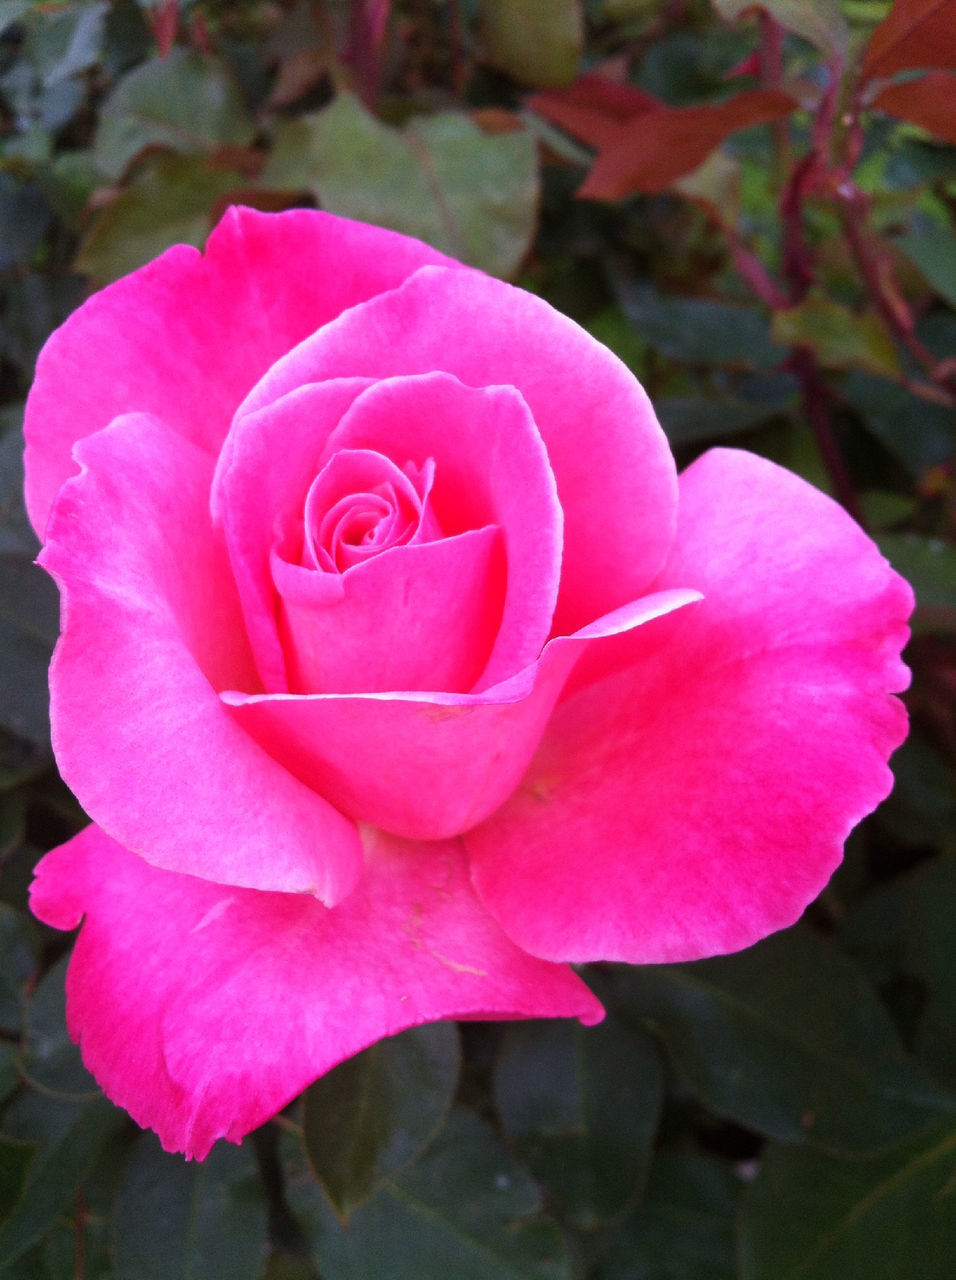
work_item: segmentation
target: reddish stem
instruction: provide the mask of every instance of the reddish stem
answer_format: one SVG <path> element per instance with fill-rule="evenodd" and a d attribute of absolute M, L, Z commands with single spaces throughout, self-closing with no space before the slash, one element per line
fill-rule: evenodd
<path fill-rule="evenodd" d="M 897 340 L 927 371 L 930 377 L 950 391 L 956 391 L 956 381 L 945 370 L 941 371 L 936 356 L 916 335 L 912 312 L 896 286 L 889 257 L 866 232 L 868 205 L 866 197 L 849 179 L 837 188 L 840 212 L 847 241 L 870 296 L 880 315 Z"/>
<path fill-rule="evenodd" d="M 828 406 L 829 394 L 814 354 L 808 348 L 797 347 L 793 351 L 788 363 L 799 380 L 804 408 L 810 427 L 838 499 L 851 516 L 865 529 L 866 525 L 854 486 L 846 469 L 834 434 Z"/>

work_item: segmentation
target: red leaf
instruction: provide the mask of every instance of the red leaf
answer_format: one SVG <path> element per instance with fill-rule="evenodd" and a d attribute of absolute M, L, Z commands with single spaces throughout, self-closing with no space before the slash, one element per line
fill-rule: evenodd
<path fill-rule="evenodd" d="M 933 71 L 916 80 L 886 87 L 873 99 L 872 106 L 918 126 L 946 141 L 956 144 L 956 76 L 946 71 Z"/>
<path fill-rule="evenodd" d="M 657 98 L 629 85 L 619 84 L 603 76 L 591 73 L 582 76 L 566 89 L 536 93 L 529 101 L 530 109 L 593 148 L 601 149 L 617 139 L 621 125 L 663 105 Z"/>
<path fill-rule="evenodd" d="M 869 41 L 864 58 L 862 73 L 864 79 L 890 77 L 900 70 L 918 68 L 956 68 L 956 0 L 896 0 L 886 19 L 876 27 Z"/>
<path fill-rule="evenodd" d="M 154 32 L 160 56 L 164 58 L 168 55 L 175 41 L 179 23 L 179 9 L 178 0 L 164 0 L 155 14 L 154 21 Z"/>
<path fill-rule="evenodd" d="M 632 122 L 618 126 L 616 137 L 603 146 L 579 194 L 587 198 L 615 200 L 637 192 L 660 192 L 681 177 L 697 168 L 726 137 L 737 130 L 783 117 L 791 113 L 798 104 L 783 91 L 766 89 L 742 93 L 720 104 L 678 108 L 658 107 Z"/>

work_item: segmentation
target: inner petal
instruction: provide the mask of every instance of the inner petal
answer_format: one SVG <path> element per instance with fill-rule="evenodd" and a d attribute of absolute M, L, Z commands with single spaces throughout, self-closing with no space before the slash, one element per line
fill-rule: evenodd
<path fill-rule="evenodd" d="M 311 484 L 304 505 L 304 524 L 301 563 L 303 567 L 340 574 L 391 547 L 432 540 L 441 536 L 441 530 L 427 500 L 434 476 L 434 462 L 428 458 L 420 468 L 410 461 L 402 468 L 378 451 L 363 449 L 343 449 L 333 454 Z"/>

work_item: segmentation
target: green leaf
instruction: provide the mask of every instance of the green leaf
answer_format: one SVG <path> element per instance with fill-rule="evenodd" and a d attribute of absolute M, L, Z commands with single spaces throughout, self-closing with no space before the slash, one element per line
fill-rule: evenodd
<path fill-rule="evenodd" d="M 663 1151 L 653 1164 L 645 1198 L 615 1237 L 607 1255 L 598 1268 L 595 1280 L 735 1280 L 734 1215 L 740 1185 L 726 1162 L 694 1152 Z"/>
<path fill-rule="evenodd" d="M 9 1137 L 0 1132 L 0 1222 L 4 1221 L 20 1199 L 25 1186 L 31 1164 L 37 1149 L 36 1144 L 19 1139 Z"/>
<path fill-rule="evenodd" d="M 201 156 L 158 155 L 138 170 L 130 186 L 112 203 L 98 213 L 74 263 L 76 271 L 88 274 L 99 284 L 108 283 L 148 262 L 173 244 L 183 243 L 201 247 L 209 233 L 213 211 L 218 202 L 244 184 L 241 175 L 233 171 L 210 168 Z"/>
<path fill-rule="evenodd" d="M 50 578 L 33 563 L 39 546 L 27 520 L 22 499 L 22 437 L 17 430 L 0 435 L 0 708 L 0 726 L 41 748 L 49 741 L 47 670 L 59 627 L 58 591 Z"/>
<path fill-rule="evenodd" d="M 39 73 L 44 85 L 53 86 L 92 67 L 98 61 L 108 3 L 74 3 L 41 12 L 35 9 L 30 23 L 27 44 L 27 55 Z"/>
<path fill-rule="evenodd" d="M 21 1029 L 23 987 L 34 971 L 37 961 L 37 945 L 36 930 L 31 920 L 5 903 L 0 903 L 0 1029 L 12 1034 L 19 1034 Z"/>
<path fill-rule="evenodd" d="M 866 428 L 917 478 L 928 468 L 949 462 L 956 446 L 956 426 L 951 409 L 918 398 L 903 387 L 882 378 L 874 378 L 860 371 L 853 371 L 842 381 L 842 393 L 859 414 Z"/>
<path fill-rule="evenodd" d="M 460 1042 L 455 1023 L 440 1023 L 414 1028 L 380 1042 L 321 1077 L 305 1094 L 303 1137 L 309 1162 L 343 1219 L 373 1195 L 385 1181 L 414 1160 L 439 1130 L 456 1091 L 460 1067 Z"/>
<path fill-rule="evenodd" d="M 770 341 L 769 325 L 765 316 L 759 310 L 710 300 L 660 295 L 643 281 L 616 278 L 613 282 L 621 305 L 642 340 L 670 358 L 690 363 L 713 364 L 735 364 L 748 367 L 768 368 L 781 362 L 782 355 Z"/>
<path fill-rule="evenodd" d="M 289 1187 L 289 1199 L 310 1240 L 323 1280 L 366 1280 L 381 1276 L 393 1280 L 556 1280 L 569 1280 L 568 1263 L 555 1225 L 540 1219 L 541 1201 L 536 1185 L 503 1149 L 487 1126 L 468 1110 L 457 1109 L 424 1157 L 398 1176 L 350 1218 L 348 1226 L 343 1228 L 314 1184 L 300 1181 Z"/>
<path fill-rule="evenodd" d="M 709 1107 L 766 1135 L 790 1142 L 810 1142 L 840 1152 L 861 1153 L 885 1146 L 932 1123 L 936 1116 L 956 1108 L 956 1100 L 938 1090 L 901 1048 L 886 1010 L 857 968 L 838 951 L 807 930 L 796 927 L 735 955 L 679 965 L 643 967 L 618 973 L 623 1010 L 660 1035 L 681 1074 Z"/>
<path fill-rule="evenodd" d="M 918 269 L 932 288 L 952 306 L 956 308 L 956 235 L 951 227 L 935 224 L 922 230 L 909 232 L 896 238 L 894 243 Z"/>
<path fill-rule="evenodd" d="M 56 1108 L 46 1099 L 42 1099 L 46 1117 L 57 1119 L 56 1132 L 39 1147 L 30 1164 L 20 1197 L 0 1227 L 0 1271 L 27 1252 L 49 1229 L 61 1207 L 84 1179 L 105 1143 L 125 1121 L 125 1116 L 99 1095 L 81 1107 L 66 1105 Z"/>
<path fill-rule="evenodd" d="M 547 1186 L 554 1200 L 574 1223 L 586 1230 L 620 1215 L 640 1193 L 648 1168 L 661 1105 L 662 1077 L 660 1060 L 652 1039 L 610 1016 L 600 1026 L 585 1029 L 575 1022 L 557 1021 L 522 1024 L 510 1030 L 503 1046 L 495 1078 L 496 1100 L 506 1133 L 513 1141 L 517 1153 Z"/>
<path fill-rule="evenodd" d="M 874 373 L 892 376 L 899 371 L 899 359 L 892 341 L 879 318 L 873 313 L 858 314 L 828 298 L 812 295 L 796 306 L 773 314 L 771 333 L 774 342 L 786 347 L 805 347 L 811 350 L 825 368 L 839 369 L 860 368 Z"/>
<path fill-rule="evenodd" d="M 921 981 L 926 991 L 918 1025 L 917 1050 L 922 1061 L 945 1084 L 956 1091 L 956 929 L 956 856 L 944 855 L 918 865 L 913 871 L 870 894 L 852 908 L 844 924 L 843 942 L 864 959 L 880 980 L 901 971 Z M 948 803 L 950 817 L 949 832 L 953 830 L 952 776 L 945 767 L 940 780 L 947 789 L 942 801 Z"/>
<path fill-rule="evenodd" d="M 67 953 L 44 976 L 26 1006 L 23 1069 L 29 1080 L 44 1090 L 63 1098 L 81 1099 L 98 1093 L 95 1081 L 83 1065 L 79 1050 L 70 1038 L 66 1026 L 65 976 L 70 957 Z"/>
<path fill-rule="evenodd" d="M 32 8 L 28 0 L 0 0 L 0 34 L 6 31 L 8 27 L 19 21 Z"/>
<path fill-rule="evenodd" d="M 727 21 L 736 22 L 741 16 L 758 8 L 768 13 L 784 28 L 802 37 L 827 54 L 845 55 L 849 39 L 849 29 L 843 17 L 838 0 L 758 0 L 713 0 L 715 9 Z"/>
<path fill-rule="evenodd" d="M 907 533 L 896 534 L 888 533 L 879 536 L 877 540 L 881 550 L 897 571 L 909 581 L 915 590 L 917 601 L 917 612 L 914 618 L 914 629 L 919 631 L 940 630 L 956 630 L 956 548 L 940 539 Z"/>
<path fill-rule="evenodd" d="M 524 84 L 539 87 L 555 87 L 568 84 L 575 77 L 584 42 L 584 18 L 579 0 L 480 0 L 482 33 L 486 56 L 491 65 Z"/>
<path fill-rule="evenodd" d="M 956 1196 L 953 1189 L 956 1163 L 956 1129 L 950 1121 L 883 1155 L 866 1160 L 842 1161 L 809 1149 L 771 1146 L 757 1178 L 744 1199 L 740 1232 L 741 1280 L 950 1280 L 956 1251 Z"/>
<path fill-rule="evenodd" d="M 300 117 L 279 128 L 272 157 L 261 176 L 263 186 L 308 191 L 330 212 L 382 225 L 422 239 L 440 250 L 495 275 L 510 276 L 528 249 L 535 226 L 538 194 L 537 160 L 534 142 L 525 130 L 489 136 L 458 112 L 415 118 L 401 131 L 378 122 L 352 95 L 342 94 L 321 112 Z"/>
<path fill-rule="evenodd" d="M 187 1163 L 179 1156 L 164 1153 L 151 1134 L 138 1140 L 122 1176 L 113 1213 L 114 1264 L 116 1280 L 257 1280 L 267 1251 L 267 1217 L 251 1150 L 219 1143 L 202 1163 Z"/>
<path fill-rule="evenodd" d="M 656 412 L 672 446 L 701 443 L 729 436 L 749 430 L 779 413 L 780 405 L 719 396 L 664 396 L 655 401 Z"/>
<path fill-rule="evenodd" d="M 0 1103 L 6 1100 L 17 1087 L 20 1082 L 17 1048 L 11 1041 L 0 1041 Z"/>
<path fill-rule="evenodd" d="M 103 104 L 95 144 L 95 157 L 100 170 L 109 177 L 118 178 L 130 162 L 148 147 L 159 146 L 186 154 L 208 151 L 223 145 L 246 146 L 255 134 L 240 91 L 224 65 L 213 58 L 177 47 L 165 58 L 153 58 L 125 76 Z"/>

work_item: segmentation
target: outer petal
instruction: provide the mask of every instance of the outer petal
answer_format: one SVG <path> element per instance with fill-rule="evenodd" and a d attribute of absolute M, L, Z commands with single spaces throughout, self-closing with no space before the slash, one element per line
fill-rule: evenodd
<path fill-rule="evenodd" d="M 617 642 L 631 661 L 582 687 L 558 709 L 521 788 L 490 820 L 465 837 L 478 893 L 512 938 L 535 955 L 574 961 L 603 959 L 658 963 L 733 951 L 793 922 L 834 872 L 848 831 L 887 794 L 893 781 L 885 760 L 906 734 L 906 713 L 891 692 L 905 688 L 909 674 L 899 659 L 913 594 L 841 508 L 794 476 L 748 454 L 718 450 L 699 460 L 682 476 L 680 522 L 673 553 L 656 586 L 690 582 L 704 591 L 704 602 Z"/>
<path fill-rule="evenodd" d="M 306 696 L 222 694 L 238 723 L 291 771 L 352 817 L 408 838 L 434 840 L 456 835 L 484 819 L 504 801 L 522 777 L 571 670 L 581 654 L 626 631 L 699 599 L 697 591 L 674 590 L 656 593 L 600 619 L 571 636 L 549 641 L 539 662 L 482 694 L 420 693 L 351 694 Z"/>
<path fill-rule="evenodd" d="M 396 286 L 427 262 L 457 265 L 417 240 L 308 209 L 270 215 L 233 207 L 210 236 L 205 255 L 181 245 L 95 295 L 54 334 L 41 352 L 25 418 L 28 510 L 41 538 L 53 499 L 63 480 L 76 472 L 70 456 L 74 442 L 106 426 L 115 416 L 132 411 L 156 413 L 187 438 L 216 453 L 240 400 L 278 357 L 345 309 Z"/>
<path fill-rule="evenodd" d="M 31 897 L 38 917 L 57 928 L 73 928 L 85 916 L 67 978 L 68 1024 L 88 1066 L 108 1094 L 141 1124 L 156 1129 L 165 1147 L 202 1159 L 219 1136 L 237 1142 L 335 1064 L 386 1036 L 421 1023 L 449 1018 L 575 1016 L 590 1024 L 602 1018 L 601 1005 L 572 970 L 533 959 L 512 945 L 472 895 L 461 849 L 450 843 L 432 846 L 403 845 L 376 834 L 368 849 L 368 872 L 347 902 L 331 910 L 308 898 L 231 888 L 156 870 L 92 827 L 40 861 Z"/>
<path fill-rule="evenodd" d="M 520 391 L 544 440 L 566 518 L 561 591 L 552 634 L 565 634 L 635 599 L 663 565 L 672 540 L 676 511 L 676 481 L 672 456 L 644 391 L 621 362 L 575 324 L 532 295 L 474 272 L 424 268 L 401 287 L 347 312 L 277 363 L 249 395 L 241 412 L 256 411 L 302 384 L 343 376 L 386 377 L 444 370 L 470 386 L 512 385 Z"/>
<path fill-rule="evenodd" d="M 210 535 L 207 506 L 212 460 L 157 420 L 137 415 L 124 418 L 76 446 L 83 473 L 63 486 L 49 523 L 48 541 L 40 561 L 58 581 L 63 598 L 62 633 L 51 670 L 53 744 L 62 774 L 89 814 L 116 838 L 154 864 L 231 884 L 314 893 L 331 904 L 350 891 L 361 871 L 361 846 L 353 824 L 287 773 L 236 726 L 216 695 L 225 683 L 256 687 L 225 552 Z"/>

